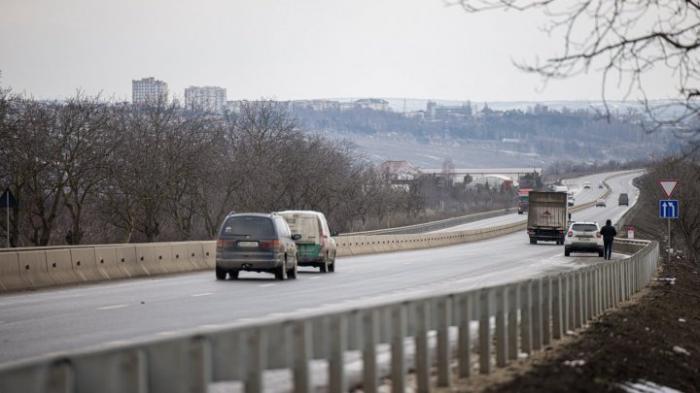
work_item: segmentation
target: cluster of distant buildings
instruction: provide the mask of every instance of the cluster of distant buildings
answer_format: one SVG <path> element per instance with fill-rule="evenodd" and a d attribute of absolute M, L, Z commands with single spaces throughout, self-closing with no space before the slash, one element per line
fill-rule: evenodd
<path fill-rule="evenodd" d="M 240 107 L 241 101 L 228 101 L 225 88 L 214 86 L 190 86 L 184 90 L 184 104 L 187 109 L 198 110 L 215 113 L 222 113 L 226 111 L 237 112 Z M 383 99 L 369 98 L 346 102 L 319 99 L 311 100 L 297 100 L 285 102 L 293 109 L 321 111 L 334 110 L 369 109 L 379 111 L 390 111 L 389 102 Z M 132 80 L 132 104 L 142 104 L 158 102 L 168 102 L 168 84 L 151 76 L 137 80 Z"/>
<path fill-rule="evenodd" d="M 237 112 L 240 107 L 241 101 L 228 101 L 226 89 L 221 87 L 213 86 L 190 86 L 184 90 L 184 106 L 189 109 L 215 113 L 232 112 Z M 380 98 L 367 98 L 350 101 L 341 101 L 324 99 L 302 100 L 295 100 L 286 102 L 292 110 L 333 111 L 343 111 L 357 109 L 367 109 L 377 111 L 391 111 L 388 101 Z M 404 116 L 432 121 L 441 121 L 465 119 L 481 114 L 474 113 L 470 101 L 456 106 L 440 105 L 432 101 L 428 101 L 425 109 L 421 110 L 408 112 L 404 111 Z M 167 83 L 151 76 L 137 80 L 132 80 L 132 103 L 137 104 L 143 104 L 151 102 L 167 102 L 169 93 Z M 484 111 L 489 109 L 485 106 Z"/>

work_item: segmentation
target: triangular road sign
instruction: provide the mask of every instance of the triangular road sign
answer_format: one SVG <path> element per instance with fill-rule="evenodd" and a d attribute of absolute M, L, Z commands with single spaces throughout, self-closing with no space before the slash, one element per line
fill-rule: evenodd
<path fill-rule="evenodd" d="M 667 197 L 671 197 L 671 195 L 673 192 L 678 182 L 677 180 L 659 180 L 659 184 L 660 184 Z"/>

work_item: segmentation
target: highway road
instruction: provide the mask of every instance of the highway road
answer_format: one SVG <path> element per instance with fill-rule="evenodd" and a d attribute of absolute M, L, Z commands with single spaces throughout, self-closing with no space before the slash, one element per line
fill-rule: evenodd
<path fill-rule="evenodd" d="M 181 331 L 209 327 L 304 309 L 352 307 L 370 299 L 426 293 L 439 289 L 468 289 L 538 276 L 548 272 L 563 271 L 603 261 L 592 254 L 567 258 L 563 256 L 563 247 L 552 244 L 529 245 L 527 233 L 523 231 L 494 239 L 442 248 L 339 258 L 337 273 L 321 274 L 314 270 L 301 270 L 300 279 L 276 282 L 270 274 L 242 273 L 239 281 L 215 281 L 213 271 L 191 273 L 182 275 L 140 279 L 0 296 L 0 363 L 112 343 L 122 343 L 171 335 Z M 631 181 L 639 173 L 620 176 L 608 181 L 614 191 L 608 199 L 608 208 L 591 208 L 574 214 L 574 220 L 603 220 L 620 216 L 627 208 L 617 206 L 617 195 L 621 192 L 628 192 L 632 204 L 637 194 Z M 598 196 L 597 182 L 592 181 L 592 193 Z"/>
<path fill-rule="evenodd" d="M 574 194 L 576 200 L 576 204 L 582 204 L 587 202 L 594 201 L 607 190 L 599 189 L 598 184 L 602 182 L 605 178 L 614 174 L 608 173 L 606 174 L 599 174 L 582 177 L 574 180 L 565 180 L 564 182 Z M 472 229 L 478 229 L 507 224 L 528 220 L 526 215 L 520 215 L 516 212 L 487 219 L 476 221 L 461 225 L 434 231 L 434 233 L 438 233 Z M 587 181 L 591 184 L 591 189 L 583 189 L 583 183 Z"/>

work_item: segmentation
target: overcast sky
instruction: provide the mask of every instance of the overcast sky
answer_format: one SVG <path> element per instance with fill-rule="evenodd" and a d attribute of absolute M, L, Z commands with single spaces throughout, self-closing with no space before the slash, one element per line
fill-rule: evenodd
<path fill-rule="evenodd" d="M 532 60 L 554 54 L 562 42 L 555 37 L 549 38 L 538 29 L 544 22 L 539 15 L 501 12 L 472 15 L 457 7 L 447 7 L 441 0 L 28 0 L 0 0 L 0 85 L 41 98 L 64 98 L 81 89 L 89 94 L 98 93 L 120 100 L 130 100 L 131 80 L 151 75 L 167 82 L 171 93 L 181 97 L 186 86 L 216 85 L 226 88 L 229 99 L 258 98 L 292 99 L 350 97 L 395 97 L 487 101 L 600 100 L 600 77 L 596 75 L 583 76 L 572 80 L 551 82 L 545 88 L 538 77 L 520 72 L 512 64 L 513 60 Z M 672 76 L 660 74 L 653 77 L 647 93 L 654 98 L 668 97 L 674 88 Z"/>

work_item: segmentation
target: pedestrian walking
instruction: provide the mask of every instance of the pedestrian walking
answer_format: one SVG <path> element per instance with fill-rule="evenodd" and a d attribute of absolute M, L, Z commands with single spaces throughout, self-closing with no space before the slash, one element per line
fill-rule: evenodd
<path fill-rule="evenodd" d="M 611 259 L 612 250 L 614 237 L 617 235 L 616 229 L 612 224 L 610 219 L 607 219 L 605 227 L 601 228 L 600 232 L 603 237 L 604 245 L 604 259 L 609 260 Z"/>

